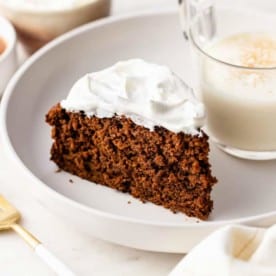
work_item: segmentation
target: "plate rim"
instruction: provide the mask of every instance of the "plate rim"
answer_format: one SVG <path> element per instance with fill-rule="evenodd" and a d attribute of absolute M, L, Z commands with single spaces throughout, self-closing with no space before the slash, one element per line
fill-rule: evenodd
<path fill-rule="evenodd" d="M 44 191 L 57 199 L 69 204 L 73 207 L 79 209 L 97 216 L 118 221 L 157 227 L 186 228 L 195 228 L 199 229 L 207 227 L 221 226 L 226 224 L 243 223 L 251 223 L 260 220 L 265 220 L 276 216 L 276 210 L 256 215 L 248 216 L 226 220 L 210 221 L 200 221 L 200 223 L 185 222 L 181 223 L 170 222 L 166 223 L 157 221 L 153 222 L 146 220 L 135 218 L 126 217 L 122 215 L 113 214 L 105 211 L 99 210 L 76 201 L 64 195 L 53 189 L 37 177 L 24 163 L 17 154 L 10 140 L 7 125 L 7 113 L 11 97 L 15 86 L 20 79 L 29 68 L 45 54 L 66 41 L 67 41 L 76 36 L 89 31 L 95 29 L 121 21 L 127 21 L 135 18 L 152 17 L 157 16 L 168 15 L 178 12 L 174 9 L 162 9 L 155 11 L 145 11 L 113 16 L 95 21 L 81 26 L 62 35 L 49 43 L 39 50 L 29 58 L 25 62 L 17 71 L 10 80 L 4 92 L 1 103 L 0 114 L 0 125 L 2 142 L 4 145 L 4 149 L 8 156 L 10 156 L 14 165 L 19 167 L 32 182 L 37 182 Z"/>

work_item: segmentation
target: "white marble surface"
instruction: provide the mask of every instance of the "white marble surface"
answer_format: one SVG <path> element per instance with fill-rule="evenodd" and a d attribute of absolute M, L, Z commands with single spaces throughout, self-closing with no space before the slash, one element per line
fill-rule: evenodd
<path fill-rule="evenodd" d="M 32 232 L 52 251 L 73 269 L 77 275 L 110 275 L 114 276 L 119 275 L 144 275 L 159 276 L 166 275 L 180 259 L 180 255 L 145 252 L 114 245 L 100 240 L 91 238 L 80 234 L 75 227 L 64 223 L 54 214 L 50 213 L 33 198 L 28 194 L 24 188 L 27 179 L 18 170 L 8 158 L 3 151 L 2 143 L 0 140 L 0 193 L 16 205 L 23 215 L 22 224 Z M 17 235 L 12 232 L 2 232 L 0 235 L 0 276 L 30 276 L 34 275 L 45 276 L 50 276 L 55 274 L 36 257 L 32 251 Z M 156 9 L 176 6 L 177 1 L 167 0 L 114 0 L 113 13 L 118 14 L 148 9 Z"/>

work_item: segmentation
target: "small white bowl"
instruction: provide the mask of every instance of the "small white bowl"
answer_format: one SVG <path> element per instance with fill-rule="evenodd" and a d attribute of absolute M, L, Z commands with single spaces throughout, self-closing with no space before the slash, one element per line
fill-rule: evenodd
<path fill-rule="evenodd" d="M 29 52 L 33 52 L 51 40 L 60 35 L 76 27 L 102 17 L 109 15 L 110 12 L 111 0 L 89 0 L 83 1 L 79 4 L 72 7 L 56 8 L 27 7 L 23 5 L 13 5 L 8 1 L 0 0 L 0 13 L 10 20 L 13 24 L 18 32 L 19 38 L 23 40 L 23 43 L 27 45 L 27 49 Z"/>
<path fill-rule="evenodd" d="M 4 18 L 0 16 L 0 37 L 4 40 L 5 44 L 5 49 L 1 55 L 0 53 L 0 98 L 9 80 L 17 68 L 18 64 L 17 62 L 16 45 L 16 34 L 14 29 L 12 25 L 9 21 Z"/>

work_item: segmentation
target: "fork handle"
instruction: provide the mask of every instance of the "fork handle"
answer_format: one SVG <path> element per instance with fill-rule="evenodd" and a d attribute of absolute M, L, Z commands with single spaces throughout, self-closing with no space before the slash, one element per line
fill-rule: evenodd
<path fill-rule="evenodd" d="M 53 271 L 55 271 L 57 275 L 62 276 L 77 276 L 72 271 L 45 247 L 44 245 L 40 244 L 35 248 L 35 253 L 50 267 L 51 267 Z"/>
<path fill-rule="evenodd" d="M 61 276 L 76 276 L 67 266 L 58 259 L 55 255 L 45 248 L 45 246 L 27 230 L 25 228 L 18 224 L 15 223 L 11 225 L 11 228 L 30 245 L 38 256 L 58 275 Z"/>

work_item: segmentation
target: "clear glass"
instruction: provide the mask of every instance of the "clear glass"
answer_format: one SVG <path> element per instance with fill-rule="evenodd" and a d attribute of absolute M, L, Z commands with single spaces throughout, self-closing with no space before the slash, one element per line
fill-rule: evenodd
<path fill-rule="evenodd" d="M 242 158 L 260 160 L 276 159 L 276 67 L 269 59 L 274 59 L 274 53 L 264 51 L 256 57 L 255 53 L 250 53 L 250 44 L 246 57 L 248 61 L 245 66 L 239 65 L 230 59 L 219 59 L 218 48 L 212 48 L 218 41 L 222 41 L 234 35 L 240 35 L 244 36 L 254 34 L 275 39 L 276 43 L 276 21 L 275 14 L 269 14 L 265 9 L 267 4 L 271 1 L 254 0 L 255 4 L 247 5 L 248 1 L 239 0 L 239 6 L 233 6 L 235 1 L 212 1 L 186 0 L 185 16 L 189 18 L 185 25 L 187 35 L 188 35 L 197 69 L 197 81 L 195 89 L 205 105 L 207 113 L 206 132 L 217 146 L 229 154 Z M 263 58 L 264 62 L 257 66 L 251 64 L 252 59 Z M 276 56 L 276 44 L 272 48 Z M 201 1 L 205 6 L 200 6 Z M 264 9 L 260 11 L 261 5 Z M 265 62 L 268 58 L 269 63 Z"/>

